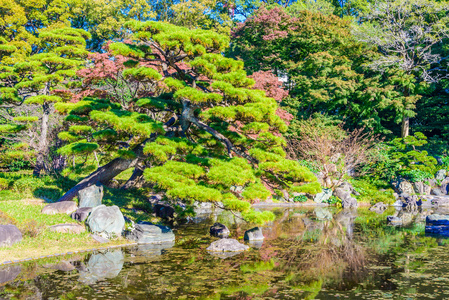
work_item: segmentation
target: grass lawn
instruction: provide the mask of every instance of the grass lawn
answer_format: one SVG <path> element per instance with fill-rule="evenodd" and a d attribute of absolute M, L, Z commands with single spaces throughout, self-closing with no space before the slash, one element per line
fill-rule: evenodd
<path fill-rule="evenodd" d="M 11 217 L 16 226 L 23 232 L 23 240 L 10 247 L 0 247 L 0 262 L 29 258 L 33 258 L 42 256 L 68 252 L 72 251 L 89 249 L 121 244 L 131 243 L 122 238 L 104 244 L 100 244 L 91 238 L 89 232 L 78 234 L 58 233 L 49 231 L 48 226 L 64 223 L 77 223 L 70 216 L 65 214 L 49 215 L 42 214 L 41 210 L 46 204 L 43 200 L 37 199 L 27 199 L 23 200 L 0 201 L 0 211 L 4 213 L 0 218 L 2 218 L 2 224 L 9 223 L 7 219 Z"/>

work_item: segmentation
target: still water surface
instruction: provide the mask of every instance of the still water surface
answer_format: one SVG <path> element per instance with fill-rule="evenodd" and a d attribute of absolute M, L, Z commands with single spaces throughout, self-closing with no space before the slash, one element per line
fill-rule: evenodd
<path fill-rule="evenodd" d="M 176 244 L 146 245 L 81 254 L 50 260 L 35 261 L 0 269 L 0 298 L 9 299 L 449 299 L 449 248 L 445 239 L 425 236 L 424 231 L 424 220 L 429 211 L 400 212 L 400 216 L 408 223 L 405 227 L 386 226 L 386 215 L 397 213 L 391 208 L 381 215 L 364 209 L 345 211 L 329 208 L 286 208 L 274 210 L 277 220 L 263 228 L 265 239 L 263 243 L 251 245 L 251 250 L 225 258 L 212 255 L 204 249 L 215 239 L 208 236 L 209 227 L 217 220 L 229 226 L 233 238 L 242 239 L 245 230 L 251 228 L 226 213 L 218 215 L 204 215 L 190 222 L 175 227 Z"/>

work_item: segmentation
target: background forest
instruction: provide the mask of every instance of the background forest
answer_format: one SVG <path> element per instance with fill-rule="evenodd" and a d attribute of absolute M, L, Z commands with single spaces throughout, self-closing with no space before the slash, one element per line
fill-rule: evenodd
<path fill-rule="evenodd" d="M 391 182 L 400 178 L 415 182 L 433 178 L 436 171 L 449 167 L 448 147 L 449 135 L 448 71 L 449 3 L 445 1 L 415 0 L 378 1 L 349 1 L 303 0 L 298 1 L 134 0 L 0 0 L 0 175 L 0 198 L 35 196 L 54 201 L 72 199 L 80 189 L 99 181 L 111 189 L 106 192 L 123 199 L 127 190 L 136 199 L 160 192 L 170 199 L 191 203 L 195 200 L 221 202 L 227 208 L 243 212 L 245 218 L 260 223 L 273 217 L 249 210 L 249 203 L 271 198 L 277 201 L 301 201 L 325 188 L 335 188 L 348 179 L 360 194 L 361 202 L 394 201 Z M 328 203 L 339 202 L 333 196 Z"/>

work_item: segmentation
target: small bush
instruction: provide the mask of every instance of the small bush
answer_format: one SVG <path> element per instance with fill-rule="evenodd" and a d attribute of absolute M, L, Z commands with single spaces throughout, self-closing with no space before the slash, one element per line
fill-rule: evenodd
<path fill-rule="evenodd" d="M 329 205 L 333 205 L 341 203 L 341 200 L 337 197 L 333 195 L 330 198 L 322 202 L 324 203 L 328 203 Z"/>
<path fill-rule="evenodd" d="M 298 202 L 302 203 L 307 201 L 309 199 L 304 195 L 298 195 L 300 196 L 295 196 L 294 198 L 294 202 Z"/>
<path fill-rule="evenodd" d="M 6 213 L 2 211 L 0 211 L 0 224 L 2 225 L 6 225 L 11 224 L 16 225 L 17 223 L 17 222 L 14 218 L 10 216 Z"/>
<path fill-rule="evenodd" d="M 27 221 L 23 223 L 19 226 L 19 229 L 25 237 L 26 236 L 33 238 L 36 237 L 43 231 L 45 227 L 41 224 L 39 223 L 35 220 L 27 220 Z"/>

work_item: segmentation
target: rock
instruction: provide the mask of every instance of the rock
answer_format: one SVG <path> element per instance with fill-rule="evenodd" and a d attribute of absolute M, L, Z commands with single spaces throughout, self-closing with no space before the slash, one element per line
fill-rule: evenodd
<path fill-rule="evenodd" d="M 369 210 L 377 213 L 380 214 L 384 213 L 387 208 L 387 205 L 382 202 L 379 202 L 377 203 L 371 207 L 370 206 Z"/>
<path fill-rule="evenodd" d="M 414 190 L 417 194 L 424 195 L 429 195 L 431 190 L 431 187 L 427 185 L 422 182 L 414 182 L 413 184 Z"/>
<path fill-rule="evenodd" d="M 93 233 L 107 238 L 111 238 L 120 236 L 125 225 L 125 221 L 123 215 L 118 207 L 114 205 L 108 207 L 104 205 L 101 205 L 93 208 L 91 213 L 86 222 L 92 232 Z"/>
<path fill-rule="evenodd" d="M 404 197 L 404 202 L 405 202 L 403 207 L 412 207 L 419 206 L 418 201 L 419 200 L 417 195 L 411 195 L 413 196 L 408 196 Z"/>
<path fill-rule="evenodd" d="M 448 215 L 433 214 L 426 217 L 426 225 L 433 225 L 437 226 L 442 225 L 449 226 L 449 215 Z"/>
<path fill-rule="evenodd" d="M 162 195 L 158 194 L 154 194 L 149 197 L 149 202 L 154 205 L 155 204 L 156 204 L 160 201 L 162 201 L 163 197 Z"/>
<path fill-rule="evenodd" d="M 172 242 L 175 240 L 175 236 L 170 228 L 165 226 L 155 225 L 148 223 L 139 223 L 141 224 L 136 224 L 134 230 L 127 234 L 126 238 L 134 241 L 140 244 L 155 243 Z"/>
<path fill-rule="evenodd" d="M 171 206 L 166 204 L 160 203 L 158 203 L 154 205 L 153 210 L 155 212 L 156 216 L 161 218 L 166 219 L 172 218 L 174 217 L 175 209 Z"/>
<path fill-rule="evenodd" d="M 414 189 L 411 183 L 403 179 L 400 179 L 398 184 L 397 187 L 396 187 L 399 193 L 405 193 L 412 194 L 414 193 Z"/>
<path fill-rule="evenodd" d="M 342 188 L 339 187 L 334 190 L 333 194 L 343 201 L 344 200 L 351 197 L 350 191 L 346 190 Z"/>
<path fill-rule="evenodd" d="M 398 217 L 392 216 L 387 216 L 387 224 L 390 225 L 397 226 L 401 226 L 402 224 L 402 219 Z"/>
<path fill-rule="evenodd" d="M 342 201 L 342 208 L 346 208 L 344 209 L 351 208 L 357 208 L 358 206 L 357 200 L 355 198 L 351 197 L 350 197 L 343 200 Z"/>
<path fill-rule="evenodd" d="M 49 214 L 49 215 L 62 213 L 69 214 L 77 210 L 77 206 L 76 202 L 72 201 L 64 201 L 60 202 L 57 202 L 49 204 L 44 207 L 41 212 L 44 214 Z"/>
<path fill-rule="evenodd" d="M 447 171 L 445 169 L 441 169 L 437 171 L 435 175 L 435 179 L 439 181 L 441 181 L 445 179 L 447 174 Z"/>
<path fill-rule="evenodd" d="M 315 195 L 313 200 L 314 200 L 315 203 L 322 203 L 327 200 L 332 196 L 332 190 L 330 189 L 323 189 L 323 191 L 322 192 Z"/>
<path fill-rule="evenodd" d="M 225 238 L 229 237 L 230 233 L 229 229 L 224 225 L 220 223 L 214 223 L 214 225 L 210 227 L 210 235 L 213 236 L 221 238 Z"/>
<path fill-rule="evenodd" d="M 213 252 L 236 252 L 245 251 L 249 249 L 249 246 L 239 243 L 237 240 L 233 239 L 224 238 L 222 239 L 221 239 L 211 243 L 211 244 L 206 250 Z"/>
<path fill-rule="evenodd" d="M 445 195 L 447 195 L 449 192 L 449 177 L 446 177 L 441 183 L 441 192 Z"/>
<path fill-rule="evenodd" d="M 103 192 L 103 186 L 101 183 L 97 182 L 97 183 L 81 190 L 78 193 L 79 205 L 80 209 L 82 207 L 94 207 L 98 206 L 102 204 Z"/>
<path fill-rule="evenodd" d="M 94 234 L 90 235 L 95 241 L 101 244 L 109 242 L 109 239 L 103 237 L 98 235 L 92 235 Z"/>
<path fill-rule="evenodd" d="M 401 200 L 397 200 L 396 202 L 391 205 L 395 207 L 401 207 L 401 209 L 404 205 L 404 202 Z"/>
<path fill-rule="evenodd" d="M 442 196 L 444 195 L 442 191 L 441 192 L 441 188 L 439 188 L 435 187 L 437 188 L 432 188 L 430 194 L 433 195 L 438 196 Z"/>
<path fill-rule="evenodd" d="M 69 233 L 78 234 L 84 232 L 85 232 L 85 230 L 84 226 L 77 224 L 65 223 L 67 224 L 59 224 L 51 226 L 49 228 L 50 231 L 62 233 Z"/>
<path fill-rule="evenodd" d="M 15 280 L 21 272 L 21 266 L 19 265 L 14 265 L 10 266 L 4 267 L 0 269 L 0 284 L 2 284 Z"/>
<path fill-rule="evenodd" d="M 92 207 L 81 207 L 76 210 L 76 211 L 72 213 L 71 218 L 77 221 L 81 222 L 85 221 L 88 217 L 92 210 Z"/>
<path fill-rule="evenodd" d="M 91 255 L 86 265 L 87 270 L 85 271 L 79 272 L 79 279 L 82 283 L 90 285 L 95 283 L 96 281 L 111 278 L 115 278 L 119 274 L 123 267 L 124 261 L 124 255 L 120 249 L 116 249 L 105 253 L 99 253 Z"/>
<path fill-rule="evenodd" d="M 249 230 L 245 231 L 244 236 L 244 240 L 247 241 L 263 241 L 264 239 L 263 232 L 262 234 L 262 229 L 258 227 L 256 227 Z"/>
<path fill-rule="evenodd" d="M 22 240 L 22 234 L 16 226 L 14 225 L 8 224 L 10 225 L 0 225 L 0 247 L 10 246 Z"/>

